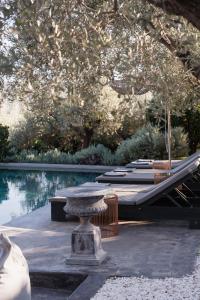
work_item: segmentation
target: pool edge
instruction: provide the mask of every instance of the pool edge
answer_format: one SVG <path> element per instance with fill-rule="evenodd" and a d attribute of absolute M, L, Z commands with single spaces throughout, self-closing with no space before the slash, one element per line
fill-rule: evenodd
<path fill-rule="evenodd" d="M 80 172 L 84 173 L 88 172 L 92 173 L 92 172 L 96 173 L 110 171 L 119 166 L 107 166 L 101 165 L 103 166 L 97 165 L 80 165 L 74 164 L 76 165 L 66 164 L 53 164 L 33 163 L 0 163 L 0 169 L 5 169 L 10 170 L 8 169 L 15 170 L 34 170 L 53 171 L 72 172 Z"/>

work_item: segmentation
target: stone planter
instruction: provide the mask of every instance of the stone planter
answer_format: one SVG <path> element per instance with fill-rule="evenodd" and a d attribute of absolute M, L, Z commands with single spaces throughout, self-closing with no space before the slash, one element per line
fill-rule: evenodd
<path fill-rule="evenodd" d="M 80 217 L 80 225 L 72 231 L 71 246 L 71 256 L 65 261 L 69 264 L 94 265 L 98 265 L 104 261 L 107 256 L 106 252 L 102 249 L 101 240 L 101 235 L 100 228 L 90 223 L 90 218 L 93 216 L 105 211 L 107 209 L 107 205 L 104 201 L 104 196 L 110 191 L 103 189 L 105 190 L 92 191 L 88 189 L 84 188 L 78 188 L 72 192 L 66 192 L 65 197 L 66 195 L 67 201 L 64 210 L 67 214 L 74 215 Z"/>

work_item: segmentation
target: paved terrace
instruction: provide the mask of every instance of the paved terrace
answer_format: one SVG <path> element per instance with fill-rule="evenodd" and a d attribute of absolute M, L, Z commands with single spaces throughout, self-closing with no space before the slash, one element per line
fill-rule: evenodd
<path fill-rule="evenodd" d="M 190 230 L 185 222 L 161 222 L 157 223 L 139 222 L 120 222 L 120 236 L 103 239 L 103 248 L 109 253 L 110 259 L 99 267 L 70 266 L 65 264 L 65 257 L 70 254 L 70 236 L 73 229 L 78 223 L 66 222 L 62 223 L 58 222 L 52 222 L 50 219 L 50 206 L 48 205 L 33 212 L 28 215 L 18 218 L 4 226 L 0 226 L 0 231 L 7 232 L 11 239 L 20 246 L 29 263 L 29 267 L 31 271 L 54 271 L 70 273 L 77 272 L 92 274 L 93 278 L 98 282 L 98 277 L 114 275 L 123 276 L 139 276 L 143 275 L 152 278 L 175 277 L 180 277 L 193 272 L 195 265 L 196 257 L 200 248 L 200 230 Z M 84 297 L 81 299 L 90 299 Z M 94 284 L 89 284 L 90 287 Z"/>

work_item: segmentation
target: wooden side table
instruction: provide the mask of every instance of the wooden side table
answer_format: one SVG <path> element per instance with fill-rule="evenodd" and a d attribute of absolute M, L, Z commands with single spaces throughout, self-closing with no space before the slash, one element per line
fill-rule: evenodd
<path fill-rule="evenodd" d="M 119 234 L 118 219 L 118 196 L 114 194 L 109 195 L 105 196 L 104 200 L 108 207 L 106 211 L 97 215 L 93 217 L 92 216 L 91 223 L 92 223 L 97 226 L 99 226 L 101 230 L 101 234 L 102 238 L 106 238 L 115 236 Z"/>
<path fill-rule="evenodd" d="M 157 184 L 163 181 L 172 176 L 170 173 L 171 172 L 167 172 L 165 173 L 155 173 L 154 176 L 154 184 Z"/>

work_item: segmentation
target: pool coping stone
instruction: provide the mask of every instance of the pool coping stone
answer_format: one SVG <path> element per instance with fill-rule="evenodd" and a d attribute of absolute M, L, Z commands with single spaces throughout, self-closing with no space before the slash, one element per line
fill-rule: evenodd
<path fill-rule="evenodd" d="M 35 170 L 52 171 L 73 172 L 79 172 L 88 173 L 86 172 L 94 173 L 98 173 L 110 171 L 114 169 L 120 167 L 118 166 L 112 166 L 96 165 L 92 165 L 64 164 L 54 164 L 34 163 L 0 163 L 0 169 L 19 170 Z"/>

